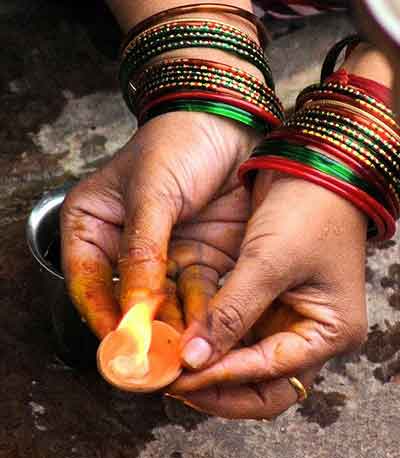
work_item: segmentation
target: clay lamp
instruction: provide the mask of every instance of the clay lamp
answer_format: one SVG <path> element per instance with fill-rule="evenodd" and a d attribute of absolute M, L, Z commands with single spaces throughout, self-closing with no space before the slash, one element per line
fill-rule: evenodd
<path fill-rule="evenodd" d="M 180 333 L 169 324 L 154 319 L 159 306 L 160 300 L 146 298 L 141 302 L 136 303 L 124 316 L 116 330 L 107 335 L 103 340 L 98 348 L 97 357 L 98 368 L 103 377 L 111 384 L 121 390 L 132 392 L 151 392 L 162 388 L 173 382 L 180 374 L 182 370 L 180 352 Z"/>

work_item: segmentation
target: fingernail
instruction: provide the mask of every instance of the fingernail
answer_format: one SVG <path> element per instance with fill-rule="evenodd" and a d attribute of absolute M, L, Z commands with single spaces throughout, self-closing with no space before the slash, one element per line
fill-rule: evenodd
<path fill-rule="evenodd" d="M 189 341 L 185 347 L 182 353 L 182 357 L 186 364 L 191 367 L 195 369 L 199 368 L 207 362 L 211 356 L 212 352 L 211 347 L 207 341 L 201 338 L 197 337 Z"/>

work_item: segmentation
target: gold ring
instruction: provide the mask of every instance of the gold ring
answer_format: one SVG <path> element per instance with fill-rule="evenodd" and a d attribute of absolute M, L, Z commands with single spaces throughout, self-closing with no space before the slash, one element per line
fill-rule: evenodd
<path fill-rule="evenodd" d="M 302 403 L 300 402 L 304 402 L 308 397 L 308 394 L 306 389 L 299 379 L 295 377 L 291 377 L 287 379 L 296 392 L 298 397 L 297 402 Z"/>

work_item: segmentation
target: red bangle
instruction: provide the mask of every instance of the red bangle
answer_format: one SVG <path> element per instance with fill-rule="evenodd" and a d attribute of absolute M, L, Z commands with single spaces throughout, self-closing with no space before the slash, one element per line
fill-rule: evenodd
<path fill-rule="evenodd" d="M 345 69 L 340 69 L 327 78 L 323 83 L 338 83 L 342 85 L 346 85 L 351 86 L 359 90 L 367 95 L 372 97 L 390 108 L 392 104 L 391 91 L 389 88 L 373 80 L 356 75 L 348 73 Z"/>
<path fill-rule="evenodd" d="M 303 145 L 310 145 L 321 149 L 340 160 L 365 179 L 375 187 L 383 197 L 385 197 L 392 216 L 396 219 L 400 216 L 400 203 L 391 189 L 387 185 L 384 179 L 372 169 L 365 168 L 347 151 L 342 150 L 336 145 L 334 146 L 318 140 L 318 139 L 310 137 L 295 130 L 285 128 L 285 131 L 279 131 L 271 132 L 268 138 L 283 139 Z"/>
<path fill-rule="evenodd" d="M 239 169 L 239 179 L 243 182 L 245 174 L 256 169 L 270 169 L 284 172 L 309 181 L 324 187 L 351 202 L 373 221 L 377 230 L 377 235 L 372 239 L 375 241 L 381 241 L 389 239 L 394 235 L 396 227 L 394 220 L 387 210 L 381 205 L 364 192 L 353 186 L 340 180 L 325 174 L 303 164 L 286 159 L 280 158 L 263 157 L 261 158 L 253 158 L 245 162 Z"/>
<path fill-rule="evenodd" d="M 276 127 L 281 125 L 282 121 L 280 120 L 271 113 L 261 109 L 249 102 L 233 97 L 205 91 L 191 91 L 186 92 L 182 91 L 183 92 L 176 92 L 171 94 L 167 94 L 149 102 L 149 103 L 145 105 L 138 117 L 141 120 L 147 112 L 155 106 L 162 103 L 172 101 L 183 99 L 195 99 L 210 100 L 228 104 L 244 110 L 262 119 L 272 126 Z"/>

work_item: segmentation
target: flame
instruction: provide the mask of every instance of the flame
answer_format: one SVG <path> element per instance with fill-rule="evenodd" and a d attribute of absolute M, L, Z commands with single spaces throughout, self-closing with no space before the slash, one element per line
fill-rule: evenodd
<path fill-rule="evenodd" d="M 132 340 L 128 348 L 121 354 L 112 359 L 109 364 L 113 372 L 122 377 L 127 378 L 143 378 L 149 371 L 149 362 L 148 357 L 152 336 L 152 314 L 151 305 L 144 303 L 138 303 L 128 311 L 119 324 L 118 329 L 126 332 Z"/>

